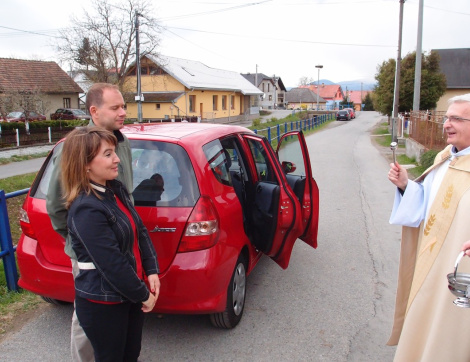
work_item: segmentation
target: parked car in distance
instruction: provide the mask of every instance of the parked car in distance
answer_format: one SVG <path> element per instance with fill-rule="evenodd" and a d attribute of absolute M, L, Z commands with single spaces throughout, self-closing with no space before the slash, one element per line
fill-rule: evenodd
<path fill-rule="evenodd" d="M 51 114 L 51 120 L 90 120 L 91 118 L 90 116 L 86 114 L 83 110 L 79 109 L 63 108 L 61 108 L 56 110 L 56 112 Z"/>
<path fill-rule="evenodd" d="M 356 118 L 355 111 L 353 108 L 345 108 L 345 110 L 347 110 L 350 114 L 351 119 L 355 119 Z"/>
<path fill-rule="evenodd" d="M 156 124 L 128 125 L 122 129 L 131 142 L 135 206 L 149 232 L 157 253 L 160 270 L 161 290 L 154 312 L 184 314 L 208 314 L 213 325 L 222 328 L 233 328 L 240 322 L 245 305 L 246 279 L 263 255 L 267 255 L 284 269 L 288 267 L 293 246 L 298 238 L 316 249 L 317 243 L 319 208 L 319 191 L 312 174 L 310 159 L 302 131 L 291 131 L 282 136 L 275 152 L 266 138 L 240 126 L 200 123 L 164 123 Z M 38 294 L 51 303 L 74 301 L 74 288 L 70 260 L 64 252 L 64 239 L 53 230 L 46 209 L 46 198 L 52 170 L 52 157 L 63 146 L 60 141 L 44 162 L 25 200 L 21 213 L 22 234 L 17 247 L 17 254 L 20 273 L 19 286 Z"/>
<path fill-rule="evenodd" d="M 351 119 L 351 115 L 350 115 L 349 111 L 345 110 L 339 110 L 336 114 L 336 119 L 337 121 L 344 120 L 349 121 Z"/>
<path fill-rule="evenodd" d="M 4 120 L 4 121 L 9 122 L 25 122 L 27 119 L 29 122 L 34 121 L 41 121 L 46 120 L 46 116 L 32 111 L 28 112 L 26 117 L 25 112 L 19 111 L 14 111 L 16 112 L 12 112 L 8 113 Z"/>

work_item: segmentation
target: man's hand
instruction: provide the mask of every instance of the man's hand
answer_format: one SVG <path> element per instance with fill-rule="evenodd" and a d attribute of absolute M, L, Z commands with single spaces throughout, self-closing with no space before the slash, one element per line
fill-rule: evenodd
<path fill-rule="evenodd" d="M 466 241 L 462 246 L 461 251 L 465 251 L 465 255 L 470 256 L 470 240 Z"/>
<path fill-rule="evenodd" d="M 406 169 L 397 163 L 391 163 L 390 166 L 390 170 L 388 174 L 388 179 L 395 185 L 400 189 L 404 191 L 406 188 L 408 181 L 408 175 Z"/>

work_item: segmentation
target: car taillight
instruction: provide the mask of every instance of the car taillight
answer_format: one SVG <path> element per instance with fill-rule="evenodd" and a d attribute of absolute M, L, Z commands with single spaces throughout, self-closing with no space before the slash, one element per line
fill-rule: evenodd
<path fill-rule="evenodd" d="M 217 212 L 211 200 L 208 196 L 201 196 L 195 206 L 187 222 L 184 234 L 179 245 L 178 252 L 182 253 L 206 249 L 211 247 L 217 243 L 219 231 L 219 224 Z"/>
<path fill-rule="evenodd" d="M 30 223 L 27 211 L 22 208 L 21 210 L 20 208 L 20 225 L 23 233 L 27 236 L 31 238 L 36 239 L 36 237 L 33 229 Z"/>

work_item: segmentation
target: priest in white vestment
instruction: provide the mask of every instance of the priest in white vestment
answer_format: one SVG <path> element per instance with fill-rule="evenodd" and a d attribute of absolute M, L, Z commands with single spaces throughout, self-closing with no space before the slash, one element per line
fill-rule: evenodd
<path fill-rule="evenodd" d="M 399 272 L 394 323 L 389 345 L 398 345 L 394 361 L 399 362 L 431 361 L 460 362 L 470 362 L 470 309 L 459 307 L 452 303 L 456 298 L 448 289 L 447 274 L 453 272 L 456 259 L 462 248 L 462 244 L 470 239 L 470 94 L 450 98 L 443 126 L 446 133 L 448 146 L 437 155 L 433 166 L 427 170 L 415 181 L 409 180 L 406 170 L 399 163 L 391 164 L 388 178 L 397 188 L 390 223 L 403 226 Z M 470 273 L 470 259 L 463 258 L 459 265 L 459 272 Z"/>

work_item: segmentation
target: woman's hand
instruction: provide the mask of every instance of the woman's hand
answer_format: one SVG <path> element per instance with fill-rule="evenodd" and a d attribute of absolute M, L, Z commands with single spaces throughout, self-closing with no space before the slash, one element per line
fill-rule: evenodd
<path fill-rule="evenodd" d="M 150 292 L 149 297 L 146 301 L 142 302 L 142 311 L 145 313 L 151 312 L 155 306 L 156 300 L 155 296 L 151 293 Z"/>
<path fill-rule="evenodd" d="M 143 312 L 147 313 L 152 311 L 158 298 L 160 289 L 160 281 L 158 275 L 159 274 L 153 274 L 148 276 L 148 280 L 150 291 L 149 297 L 145 302 L 144 300 L 142 308 Z"/>
<path fill-rule="evenodd" d="M 465 255 L 470 256 L 470 240 L 466 241 L 462 246 L 461 251 L 465 251 Z"/>
<path fill-rule="evenodd" d="M 390 166 L 390 170 L 388 174 L 388 179 L 395 185 L 400 189 L 404 191 L 406 188 L 408 181 L 408 177 L 406 169 L 397 163 L 391 163 Z"/>
<path fill-rule="evenodd" d="M 156 299 L 158 299 L 160 288 L 160 281 L 158 275 L 159 274 L 153 274 L 148 276 L 148 281 L 150 289 L 150 292 L 154 295 Z"/>

